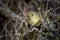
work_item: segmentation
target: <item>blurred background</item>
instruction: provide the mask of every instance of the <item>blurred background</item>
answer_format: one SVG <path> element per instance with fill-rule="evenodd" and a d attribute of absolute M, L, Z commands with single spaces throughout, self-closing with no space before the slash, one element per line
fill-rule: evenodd
<path fill-rule="evenodd" d="M 0 0 L 0 40 L 60 40 L 60 0 Z M 40 17 L 39 18 L 39 19 L 36 18 Z M 37 21 L 39 22 L 36 22 Z M 35 22 L 37 23 L 34 23 Z"/>

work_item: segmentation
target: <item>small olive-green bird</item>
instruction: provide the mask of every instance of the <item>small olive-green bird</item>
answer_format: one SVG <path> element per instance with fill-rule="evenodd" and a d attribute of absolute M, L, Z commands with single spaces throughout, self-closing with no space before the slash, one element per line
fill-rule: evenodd
<path fill-rule="evenodd" d="M 33 26 L 40 27 L 38 26 L 42 24 L 41 19 L 42 19 L 38 12 L 34 11 L 30 11 L 27 13 L 28 17 L 28 21 L 31 26 Z M 49 15 L 46 14 L 46 16 L 45 14 L 43 18 L 45 18 Z"/>
<path fill-rule="evenodd" d="M 38 12 L 34 11 L 29 11 L 28 14 L 28 21 L 31 26 L 34 26 L 38 27 L 41 23 L 40 18 L 41 20 L 40 14 L 39 16 Z"/>

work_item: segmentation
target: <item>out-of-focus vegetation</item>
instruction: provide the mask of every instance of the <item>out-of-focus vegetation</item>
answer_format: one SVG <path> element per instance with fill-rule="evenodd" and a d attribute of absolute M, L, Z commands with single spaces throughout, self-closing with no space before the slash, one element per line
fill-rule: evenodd
<path fill-rule="evenodd" d="M 0 0 L 0 40 L 60 40 L 60 0 Z M 30 24 L 28 18 L 29 20 L 29 13 L 31 11 L 33 11 L 38 12 L 32 16 L 30 16 L 31 17 L 33 17 L 30 19 L 33 19 L 31 22 L 32 24 L 37 21 L 37 20 L 35 22 L 34 19 L 33 20 L 34 16 L 35 16 L 37 17 L 35 18 L 39 20 L 38 21 L 38 22 L 33 25 L 33 26 Z M 33 13 L 35 12 L 31 12 L 30 14 Z M 40 14 L 39 15 L 39 16 L 36 16 L 36 15 Z M 40 16 L 40 18 L 39 19 L 37 18 Z M 38 25 L 38 27 L 35 26 Z"/>

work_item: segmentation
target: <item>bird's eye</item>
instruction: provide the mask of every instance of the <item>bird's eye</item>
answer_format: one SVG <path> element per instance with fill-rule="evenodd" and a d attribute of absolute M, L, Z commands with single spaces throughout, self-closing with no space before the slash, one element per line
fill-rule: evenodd
<path fill-rule="evenodd" d="M 32 15 L 33 17 L 33 14 Z"/>

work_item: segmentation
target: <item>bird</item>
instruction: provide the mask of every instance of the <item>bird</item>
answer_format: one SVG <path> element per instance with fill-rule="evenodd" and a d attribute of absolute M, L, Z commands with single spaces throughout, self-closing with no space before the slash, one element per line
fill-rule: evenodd
<path fill-rule="evenodd" d="M 38 12 L 36 11 L 29 11 L 27 14 L 28 19 L 28 23 L 32 26 L 34 26 L 38 27 L 41 23 L 40 18 L 41 20 L 41 18 Z"/>

